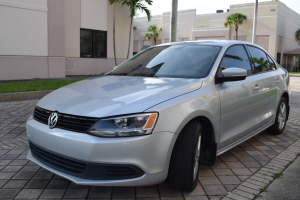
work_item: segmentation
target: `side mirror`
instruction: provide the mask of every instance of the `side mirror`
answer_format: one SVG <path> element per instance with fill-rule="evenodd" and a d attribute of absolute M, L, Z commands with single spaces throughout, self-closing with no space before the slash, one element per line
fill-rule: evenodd
<path fill-rule="evenodd" d="M 114 66 L 116 67 L 113 67 L 112 71 L 116 69 L 118 66 Z"/>
<path fill-rule="evenodd" d="M 235 81 L 245 80 L 247 76 L 247 70 L 239 68 L 227 68 L 222 71 L 223 76 L 221 77 L 216 77 L 216 82 L 219 83 Z"/>

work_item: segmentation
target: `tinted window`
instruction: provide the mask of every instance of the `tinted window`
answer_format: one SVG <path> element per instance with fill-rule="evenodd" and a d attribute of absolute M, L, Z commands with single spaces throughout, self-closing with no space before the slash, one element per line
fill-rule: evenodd
<path fill-rule="evenodd" d="M 257 73 L 266 71 L 271 70 L 270 65 L 270 64 L 266 55 L 263 51 L 255 47 L 249 46 L 247 46 L 248 49 L 251 55 L 251 59 L 253 64 L 254 64 L 255 72 Z"/>
<path fill-rule="evenodd" d="M 269 62 L 271 71 L 272 70 L 276 70 L 276 65 L 272 59 L 268 56 L 267 55 Z"/>
<path fill-rule="evenodd" d="M 230 68 L 241 68 L 247 70 L 247 75 L 252 74 L 252 71 L 251 66 L 249 61 L 248 56 L 243 46 L 241 45 L 237 45 L 230 47 L 226 52 L 221 63 L 220 68 L 220 72 L 225 69 Z"/>
<path fill-rule="evenodd" d="M 130 59 L 121 64 L 117 69 L 110 73 L 112 75 L 134 76 L 157 77 L 187 78 L 201 78 L 206 76 L 210 70 L 218 53 L 219 53 L 220 47 L 215 46 L 195 45 L 176 45 L 172 46 L 164 46 L 149 48 L 136 55 Z"/>

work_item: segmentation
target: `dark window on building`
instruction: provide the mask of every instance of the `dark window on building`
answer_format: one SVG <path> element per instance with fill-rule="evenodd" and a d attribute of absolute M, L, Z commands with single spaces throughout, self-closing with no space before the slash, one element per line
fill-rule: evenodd
<path fill-rule="evenodd" d="M 251 55 L 251 60 L 254 66 L 254 69 L 256 73 L 258 73 L 266 71 L 272 70 L 270 65 L 269 61 L 265 52 L 255 47 L 249 46 L 247 44 L 247 47 Z"/>
<path fill-rule="evenodd" d="M 80 57 L 91 58 L 106 58 L 107 56 L 107 32 L 105 31 L 90 30 L 86 29 L 81 29 L 80 32 Z"/>
<path fill-rule="evenodd" d="M 277 60 L 276 60 L 279 65 L 281 61 L 281 53 L 277 53 Z"/>
<path fill-rule="evenodd" d="M 237 45 L 230 47 L 226 52 L 221 63 L 219 73 L 223 72 L 221 71 L 228 68 L 241 68 L 247 70 L 247 74 L 249 75 L 252 74 L 252 71 L 248 56 L 246 52 L 244 47 L 241 45 Z M 221 75 L 220 73 L 219 75 Z"/>

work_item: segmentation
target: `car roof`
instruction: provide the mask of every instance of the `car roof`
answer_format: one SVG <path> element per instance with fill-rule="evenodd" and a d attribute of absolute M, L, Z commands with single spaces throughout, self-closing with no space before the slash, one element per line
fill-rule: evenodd
<path fill-rule="evenodd" d="M 187 45 L 191 44 L 208 45 L 222 46 L 225 47 L 230 46 L 236 44 L 247 44 L 256 46 L 260 47 L 259 46 L 252 43 L 247 42 L 243 41 L 231 40 L 200 40 L 196 41 L 185 41 L 181 42 L 167 43 L 159 45 L 156 46 L 175 45 Z"/>

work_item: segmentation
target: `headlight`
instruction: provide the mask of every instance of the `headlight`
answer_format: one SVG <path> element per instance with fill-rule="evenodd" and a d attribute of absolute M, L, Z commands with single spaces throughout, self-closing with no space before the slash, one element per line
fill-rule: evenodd
<path fill-rule="evenodd" d="M 111 118 L 101 119 L 89 130 L 89 134 L 102 137 L 120 137 L 137 136 L 151 134 L 156 122 L 158 115 L 157 113 L 146 113 L 144 114 L 132 115 L 128 116 L 124 116 Z"/>

